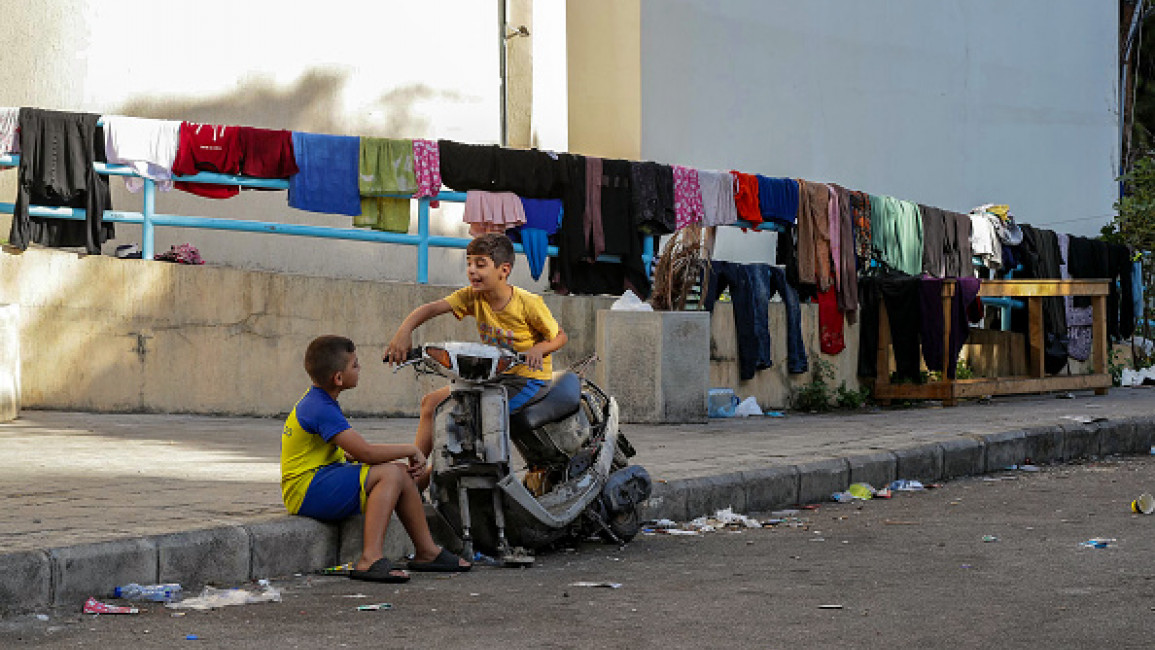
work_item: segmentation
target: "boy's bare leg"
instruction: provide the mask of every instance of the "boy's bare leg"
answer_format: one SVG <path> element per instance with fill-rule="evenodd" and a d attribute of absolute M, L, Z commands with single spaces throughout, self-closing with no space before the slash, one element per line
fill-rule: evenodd
<path fill-rule="evenodd" d="M 361 557 L 354 565 L 354 569 L 366 570 L 375 562 L 383 557 L 383 547 L 386 531 L 392 514 L 404 489 L 409 486 L 409 491 L 413 491 L 413 481 L 409 479 L 404 467 L 394 462 L 371 466 L 364 485 L 367 495 L 364 515 L 363 538 L 363 549 Z M 403 571 L 395 570 L 390 573 L 399 576 L 406 575 Z"/>
<path fill-rule="evenodd" d="M 433 426 L 436 409 L 449 395 L 451 391 L 451 386 L 445 386 L 427 394 L 422 398 L 420 416 L 414 444 L 427 458 L 431 452 L 433 444 Z M 417 479 L 417 485 L 420 490 L 426 489 L 430 481 L 430 470 L 428 465 L 426 469 Z"/>
<path fill-rule="evenodd" d="M 440 554 L 441 547 L 436 544 L 431 535 L 426 518 L 423 504 L 416 483 L 411 480 L 406 480 L 398 499 L 396 507 L 397 515 L 410 537 L 415 547 L 414 560 L 418 562 L 431 562 Z M 470 564 L 464 560 L 459 560 L 459 564 L 464 567 Z"/>

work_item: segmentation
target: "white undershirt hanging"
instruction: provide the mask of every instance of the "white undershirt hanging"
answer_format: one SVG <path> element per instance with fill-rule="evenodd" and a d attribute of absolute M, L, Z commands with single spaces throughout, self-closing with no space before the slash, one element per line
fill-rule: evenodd
<path fill-rule="evenodd" d="M 180 121 L 161 120 L 116 116 L 102 116 L 106 157 L 109 164 L 122 164 L 130 166 L 140 176 L 156 181 L 158 189 L 168 191 L 173 188 L 172 169 L 179 143 Z M 144 183 L 143 178 L 125 177 L 126 188 L 131 192 L 140 192 Z"/>

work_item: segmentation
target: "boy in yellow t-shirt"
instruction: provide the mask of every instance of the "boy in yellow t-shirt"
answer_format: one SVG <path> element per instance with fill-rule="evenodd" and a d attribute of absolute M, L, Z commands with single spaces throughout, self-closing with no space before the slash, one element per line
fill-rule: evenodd
<path fill-rule="evenodd" d="M 284 424 L 281 448 L 282 497 L 289 513 L 327 521 L 336 521 L 358 512 L 364 512 L 363 551 L 348 577 L 377 582 L 408 582 L 409 575 L 392 567 L 382 552 L 385 534 L 391 515 L 395 511 L 417 549 L 407 568 L 416 571 L 469 571 L 470 565 L 436 544 L 430 533 L 415 481 L 425 466 L 425 455 L 412 444 L 370 444 L 348 424 L 336 399 L 341 392 L 358 386 L 360 367 L 352 340 L 338 336 L 321 336 L 310 342 L 305 355 L 305 368 L 314 384 L 296 404 Z"/>
<path fill-rule="evenodd" d="M 470 284 L 447 297 L 418 307 L 404 320 L 388 345 L 383 361 L 395 363 L 403 362 L 412 346 L 412 332 L 420 325 L 437 316 L 451 312 L 459 319 L 473 315 L 483 342 L 510 348 L 526 356 L 526 365 L 513 368 L 501 378 L 510 394 L 509 408 L 511 412 L 519 410 L 532 400 L 552 379 L 552 353 L 563 347 L 569 339 L 539 296 L 507 283 L 514 261 L 513 243 L 503 234 L 490 233 L 474 239 L 466 248 L 467 274 Z M 423 396 L 415 445 L 426 457 L 432 451 L 433 420 L 436 408 L 448 397 L 450 388 L 446 386 Z M 428 471 L 417 482 L 423 489 L 428 483 Z"/>

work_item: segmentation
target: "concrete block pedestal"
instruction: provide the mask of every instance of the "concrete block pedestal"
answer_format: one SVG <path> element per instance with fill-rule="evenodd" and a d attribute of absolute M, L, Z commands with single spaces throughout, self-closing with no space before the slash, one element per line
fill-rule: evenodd
<path fill-rule="evenodd" d="M 622 421 L 637 423 L 685 423 L 706 421 L 709 378 L 710 314 L 703 312 L 646 312 L 598 310 L 596 320 L 596 352 L 600 360 L 596 367 L 594 381 L 618 400 Z"/>

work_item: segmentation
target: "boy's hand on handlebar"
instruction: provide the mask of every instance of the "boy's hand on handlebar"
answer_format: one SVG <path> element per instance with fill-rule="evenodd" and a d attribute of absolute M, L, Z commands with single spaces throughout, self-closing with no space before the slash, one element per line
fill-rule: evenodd
<path fill-rule="evenodd" d="M 412 342 L 410 334 L 403 334 L 399 332 L 389 343 L 383 356 L 383 362 L 397 364 L 404 363 L 407 359 L 411 349 Z"/>
<path fill-rule="evenodd" d="M 532 347 L 524 353 L 525 365 L 532 370 L 541 370 L 543 366 L 543 353 L 534 346 Z"/>

